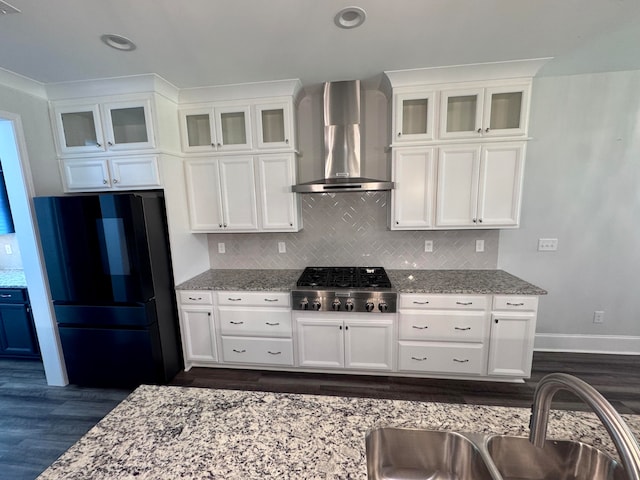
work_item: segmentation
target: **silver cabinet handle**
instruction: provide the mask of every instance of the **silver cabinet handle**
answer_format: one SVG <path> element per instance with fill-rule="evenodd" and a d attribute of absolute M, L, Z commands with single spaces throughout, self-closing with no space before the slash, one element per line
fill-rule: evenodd
<path fill-rule="evenodd" d="M 285 143 L 288 144 L 289 144 L 289 139 L 285 139 Z"/>
<path fill-rule="evenodd" d="M 118 179 L 113 179 L 113 183 L 116 184 L 118 183 Z"/>
<path fill-rule="evenodd" d="M 275 299 L 265 298 L 264 301 L 267 302 L 278 302 L 279 300 L 280 299 Z"/>
<path fill-rule="evenodd" d="M 477 131 L 477 133 L 482 133 L 482 128 L 478 128 Z"/>
<path fill-rule="evenodd" d="M 423 302 L 417 301 L 413 301 L 413 304 L 421 305 L 425 305 L 431 303 L 428 301 L 421 301 Z"/>
<path fill-rule="evenodd" d="M 103 184 L 105 184 L 105 185 L 109 183 L 107 179 L 103 179 Z"/>
<path fill-rule="evenodd" d="M 113 142 L 109 141 L 107 142 L 109 146 L 113 146 L 114 145 Z"/>
<path fill-rule="evenodd" d="M 456 304 L 459 305 L 466 306 L 471 305 L 474 303 L 472 302 L 458 302 L 457 300 Z"/>
<path fill-rule="evenodd" d="M 233 349 L 234 352 L 239 353 L 245 353 L 246 351 L 246 349 L 239 350 L 235 349 Z"/>
<path fill-rule="evenodd" d="M 414 357 L 412 355 L 411 359 L 414 360 L 419 361 L 423 361 L 427 360 L 427 357 L 420 357 L 422 358 Z"/>
<path fill-rule="evenodd" d="M 464 359 L 460 360 L 462 359 L 453 358 L 453 361 L 459 363 L 466 363 L 470 361 L 468 359 Z"/>
<path fill-rule="evenodd" d="M 240 301 L 243 299 L 241 298 L 234 298 L 228 297 L 228 300 L 231 301 Z"/>
<path fill-rule="evenodd" d="M 268 354 L 275 355 L 279 355 L 283 352 L 279 351 L 277 352 L 267 351 Z"/>
<path fill-rule="evenodd" d="M 245 322 L 240 321 L 242 322 L 238 322 L 230 321 L 231 324 L 236 325 L 241 325 Z"/>
<path fill-rule="evenodd" d="M 519 303 L 513 303 L 507 302 L 506 305 L 511 306 L 523 306 L 524 304 L 523 302 Z"/>
<path fill-rule="evenodd" d="M 490 129 L 488 126 L 485 130 L 486 134 L 487 133 L 491 130 Z"/>
<path fill-rule="evenodd" d="M 202 300 L 202 297 L 188 297 L 189 300 L 196 301 Z"/>
<path fill-rule="evenodd" d="M 471 327 L 454 327 L 455 330 L 464 331 L 472 330 L 471 329 Z"/>
<path fill-rule="evenodd" d="M 428 329 L 428 326 L 420 326 L 412 325 L 412 328 L 421 330 Z"/>
<path fill-rule="evenodd" d="M 0 294 L 0 297 L 3 298 L 10 298 L 13 296 L 10 294 Z"/>
<path fill-rule="evenodd" d="M 217 147 L 221 147 L 222 145 L 219 141 L 217 144 Z"/>
<path fill-rule="evenodd" d="M 281 324 L 279 322 L 273 323 L 266 322 L 265 321 L 266 325 L 273 326 L 277 326 Z"/>

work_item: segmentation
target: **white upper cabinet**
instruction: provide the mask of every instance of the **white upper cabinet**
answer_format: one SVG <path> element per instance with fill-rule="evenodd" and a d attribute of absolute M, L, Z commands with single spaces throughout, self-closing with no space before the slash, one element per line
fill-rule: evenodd
<path fill-rule="evenodd" d="M 467 228 L 471 227 L 486 228 L 513 227 L 519 224 L 520 204 L 525 142 L 511 142 L 479 145 L 445 146 L 439 148 L 436 211 L 436 226 L 440 228 Z"/>
<path fill-rule="evenodd" d="M 405 93 L 398 93 L 393 96 L 394 108 L 393 106 L 394 115 L 392 121 L 393 136 L 392 143 L 401 143 L 433 140 L 434 136 L 434 130 L 436 102 L 436 93 L 430 90 Z"/>
<path fill-rule="evenodd" d="M 396 185 L 392 191 L 391 230 L 411 229 L 425 229 L 434 227 L 434 216 L 436 185 L 436 164 L 435 155 L 436 149 L 432 147 L 405 147 L 394 149 L 392 163 L 392 179 Z"/>
<path fill-rule="evenodd" d="M 183 151 L 192 153 L 205 152 L 251 150 L 251 125 L 250 108 L 248 104 L 240 104 L 238 105 L 228 105 L 216 107 L 210 106 L 198 107 L 180 110 L 180 125 Z"/>
<path fill-rule="evenodd" d="M 60 161 L 60 165 L 64 188 L 65 192 L 99 191 L 161 188 L 161 182 L 158 165 L 158 155 L 142 155 L 140 156 L 119 156 L 110 158 L 96 157 L 87 159 L 83 158 L 65 158 Z"/>
<path fill-rule="evenodd" d="M 155 148 L 156 144 L 152 116 L 152 110 L 150 97 L 119 101 L 64 101 L 52 103 L 53 120 L 57 137 L 57 147 L 61 155 L 97 153 L 112 151 L 137 150 Z"/>
<path fill-rule="evenodd" d="M 254 105 L 254 116 L 256 124 L 256 145 L 258 149 L 292 148 L 295 144 L 293 136 L 294 129 L 292 119 L 292 106 L 290 101 L 281 101 L 283 102 L 263 103 Z"/>
<path fill-rule="evenodd" d="M 481 88 L 446 89 L 441 92 L 439 138 L 444 139 L 492 137 L 509 136 L 525 136 L 527 129 L 527 125 L 529 98 L 529 83 L 513 85 L 500 85 Z"/>
<path fill-rule="evenodd" d="M 277 154 L 261 155 L 257 157 L 258 175 L 258 187 L 259 203 L 261 207 L 261 226 L 263 231 L 298 231 L 300 222 L 299 215 L 299 197 L 291 191 L 291 186 L 296 182 L 295 169 L 295 154 Z"/>

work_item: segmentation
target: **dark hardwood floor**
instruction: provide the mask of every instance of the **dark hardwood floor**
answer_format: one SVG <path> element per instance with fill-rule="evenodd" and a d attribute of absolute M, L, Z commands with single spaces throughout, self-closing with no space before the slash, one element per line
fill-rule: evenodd
<path fill-rule="evenodd" d="M 620 413 L 640 413 L 640 356 L 619 356 L 536 352 L 534 356 L 532 377 L 523 384 L 492 382 L 437 380 L 400 377 L 294 373 L 225 369 L 194 368 L 188 372 L 179 373 L 170 384 L 181 386 L 365 397 L 520 407 L 530 407 L 535 387 L 540 378 L 550 372 L 563 372 L 575 375 L 590 383 L 608 399 Z M 0 480 L 32 480 L 129 394 L 130 390 L 84 388 L 73 386 L 63 387 L 50 387 L 46 385 L 42 363 L 34 361 L 0 359 Z M 553 408 L 587 410 L 585 406 L 571 394 L 560 391 L 554 399 Z"/>

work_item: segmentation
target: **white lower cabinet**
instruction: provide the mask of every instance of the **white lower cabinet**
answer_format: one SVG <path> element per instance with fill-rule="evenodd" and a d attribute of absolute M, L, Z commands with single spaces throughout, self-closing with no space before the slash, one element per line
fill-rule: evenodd
<path fill-rule="evenodd" d="M 313 312 L 308 314 L 296 312 L 295 317 L 297 333 L 298 365 L 302 367 L 321 368 L 342 368 L 358 370 L 391 370 L 393 366 L 393 338 L 395 315 L 378 315 L 353 313 L 347 315 Z"/>
<path fill-rule="evenodd" d="M 178 291 L 179 312 L 183 346 L 183 351 L 186 371 L 195 365 L 203 366 L 218 361 L 215 323 L 211 292 L 205 291 Z"/>
<path fill-rule="evenodd" d="M 222 361 L 228 363 L 258 364 L 265 365 L 293 365 L 293 348 L 292 339 L 275 338 L 271 339 L 244 337 L 230 337 L 222 336 Z"/>
<path fill-rule="evenodd" d="M 400 340 L 399 345 L 399 351 L 398 370 L 403 371 L 414 371 L 436 373 L 450 373 L 470 375 L 483 375 L 486 371 L 486 348 L 484 343 L 472 343 L 468 344 L 449 342 L 417 342 Z"/>
<path fill-rule="evenodd" d="M 161 187 L 161 183 L 158 165 L 158 156 L 153 155 L 149 156 L 127 156 L 110 158 L 72 159 L 61 159 L 60 165 L 65 192 L 104 191 L 123 189 L 131 190 L 136 189 L 149 189 Z"/>

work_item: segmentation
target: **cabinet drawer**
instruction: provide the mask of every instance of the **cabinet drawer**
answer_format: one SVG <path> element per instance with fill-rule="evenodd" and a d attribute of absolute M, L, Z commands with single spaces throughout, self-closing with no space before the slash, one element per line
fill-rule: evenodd
<path fill-rule="evenodd" d="M 290 306 L 290 292 L 260 292 L 238 291 L 222 291 L 217 293 L 218 305 L 239 306 L 239 305 L 254 306 L 259 306 L 286 307 Z"/>
<path fill-rule="evenodd" d="M 486 370 L 486 361 L 485 346 L 481 344 L 462 344 L 443 342 L 417 342 L 399 341 L 399 355 L 398 370 L 403 371 L 417 371 L 437 373 L 452 373 L 474 375 L 483 375 Z"/>
<path fill-rule="evenodd" d="M 461 312 L 443 311 L 415 312 L 402 312 L 399 317 L 399 338 L 405 340 L 433 340 L 463 342 L 483 342 L 487 336 L 489 318 L 485 312 L 475 311 L 465 311 Z"/>
<path fill-rule="evenodd" d="M 195 291 L 179 291 L 179 304 L 204 304 L 211 305 L 213 297 L 211 291 L 203 290 L 199 290 Z"/>
<path fill-rule="evenodd" d="M 503 310 L 510 311 L 508 310 L 523 311 L 536 311 L 538 303 L 538 296 L 512 296 L 496 295 L 493 299 L 493 310 Z"/>
<path fill-rule="evenodd" d="M 26 289 L 19 289 L 21 288 L 11 289 L 4 288 L 0 290 L 0 303 L 27 303 Z"/>
<path fill-rule="evenodd" d="M 292 337 L 291 314 L 290 310 L 267 308 L 256 308 L 247 309 L 228 307 L 218 307 L 219 314 L 221 334 L 226 335 L 239 336 Z"/>
<path fill-rule="evenodd" d="M 252 338 L 228 337 L 222 336 L 222 354 L 224 362 L 235 363 L 267 364 L 276 365 L 293 365 L 293 344 L 291 339 L 274 339 Z"/>
<path fill-rule="evenodd" d="M 445 309 L 468 310 L 485 310 L 488 305 L 487 296 L 481 295 L 439 295 L 417 294 L 400 294 L 400 309 Z"/>

